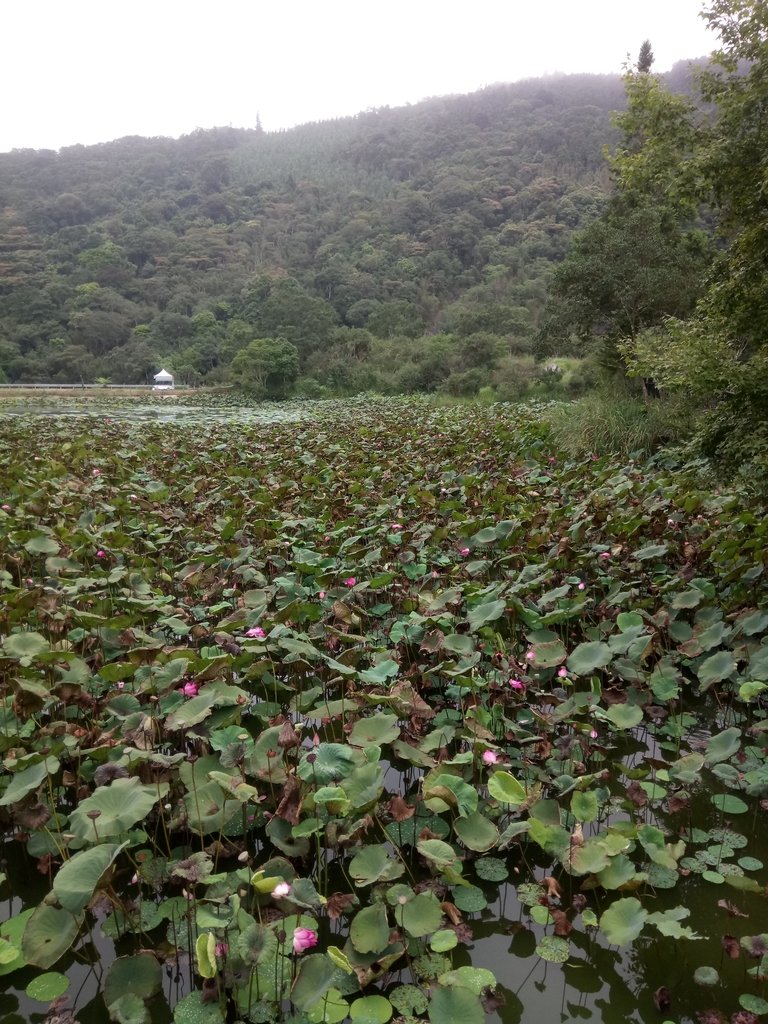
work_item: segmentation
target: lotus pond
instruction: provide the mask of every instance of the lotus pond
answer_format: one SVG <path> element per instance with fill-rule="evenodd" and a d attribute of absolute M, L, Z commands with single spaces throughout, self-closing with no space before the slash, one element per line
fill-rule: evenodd
<path fill-rule="evenodd" d="M 765 510 L 748 498 L 708 486 L 699 467 L 619 461 L 598 452 L 587 464 L 568 462 L 549 440 L 545 412 L 511 407 L 437 409 L 422 401 L 370 400 L 299 407 L 279 419 L 257 410 L 158 422 L 128 413 L 81 417 L 23 414 L 0 421 L 0 708 L 2 851 L 0 866 L 0 1014 L 5 1022 L 212 1024 L 218 1022 L 505 1024 L 570 1020 L 752 1024 L 768 1015 L 768 838 L 768 631 Z"/>

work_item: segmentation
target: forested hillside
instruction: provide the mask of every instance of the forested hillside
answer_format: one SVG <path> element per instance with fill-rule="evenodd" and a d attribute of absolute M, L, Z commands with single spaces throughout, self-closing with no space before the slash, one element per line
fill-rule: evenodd
<path fill-rule="evenodd" d="M 227 128 L 199 131 L 178 140 L 131 137 L 96 146 L 0 154 L 0 373 L 6 381 L 85 381 L 144 382 L 162 363 L 187 382 L 222 382 L 251 373 L 260 390 L 279 394 L 284 381 L 259 369 L 259 351 L 275 367 L 288 352 L 285 379 L 299 371 L 306 393 L 326 388 L 342 393 L 368 387 L 472 393 L 491 376 L 503 391 L 531 370 L 531 338 L 540 320 L 551 270 L 566 254 L 572 234 L 600 214 L 610 183 L 602 148 L 614 138 L 610 115 L 626 103 L 621 77 L 578 75 L 494 86 L 468 96 L 448 97 L 271 134 Z M 277 345 L 245 350 L 256 339 L 286 339 L 297 351 Z"/>

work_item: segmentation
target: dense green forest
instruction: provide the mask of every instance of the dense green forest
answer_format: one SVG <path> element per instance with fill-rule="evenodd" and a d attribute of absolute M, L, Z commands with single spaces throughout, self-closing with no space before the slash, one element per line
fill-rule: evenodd
<path fill-rule="evenodd" d="M 297 371 L 303 393 L 435 390 L 467 395 L 492 382 L 502 397 L 515 397 L 538 372 L 532 353 L 553 267 L 565 257 L 574 233 L 602 212 L 611 183 L 602 149 L 617 138 L 610 114 L 626 104 L 621 77 L 577 74 L 495 86 L 467 96 L 447 97 L 275 133 L 219 128 L 176 139 L 132 137 L 101 145 L 50 151 L 21 150 L 0 156 L 0 373 L 6 381 L 92 381 L 102 376 L 116 383 L 146 382 L 162 363 L 188 383 L 220 383 L 249 376 L 253 387 L 277 394 Z M 258 343 L 255 353 L 246 346 L 264 338 L 287 340 L 298 351 Z M 676 88 L 685 89 L 689 72 L 681 64 L 672 76 Z M 265 354 L 283 370 L 265 375 L 259 368 Z"/>

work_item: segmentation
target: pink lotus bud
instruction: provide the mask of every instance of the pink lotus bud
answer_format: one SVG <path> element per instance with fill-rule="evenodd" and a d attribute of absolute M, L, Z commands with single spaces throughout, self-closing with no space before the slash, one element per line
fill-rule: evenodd
<path fill-rule="evenodd" d="M 584 590 L 586 586 L 584 582 L 582 581 L 578 583 L 578 588 L 581 592 L 582 591 Z"/>
<path fill-rule="evenodd" d="M 199 691 L 198 684 L 192 681 L 188 681 L 181 687 L 179 692 L 181 692 L 187 697 L 193 697 L 197 695 Z"/>
<path fill-rule="evenodd" d="M 102 559 L 106 557 L 106 553 L 103 549 L 99 549 L 96 553 L 96 557 Z"/>
<path fill-rule="evenodd" d="M 526 687 L 524 683 L 517 679 L 510 679 L 509 684 L 512 689 L 518 691 L 524 691 Z"/>
<path fill-rule="evenodd" d="M 470 554 L 470 550 L 468 547 L 464 547 L 460 549 L 460 554 L 464 557 L 468 556 Z"/>
<path fill-rule="evenodd" d="M 258 626 L 256 626 L 247 630 L 245 634 L 247 637 L 254 638 L 262 638 L 266 637 L 266 633 L 264 629 Z"/>
<path fill-rule="evenodd" d="M 318 939 L 317 933 L 311 929 L 303 928 L 298 928 L 294 930 L 293 939 L 293 949 L 295 953 L 299 954 L 317 945 Z"/>
<path fill-rule="evenodd" d="M 567 669 L 565 666 L 561 666 L 558 670 L 557 675 L 561 678 L 565 678 L 569 675 Z"/>
<path fill-rule="evenodd" d="M 487 765 L 492 765 L 497 763 L 499 759 L 497 754 L 491 750 L 486 750 L 482 756 L 483 763 Z"/>
<path fill-rule="evenodd" d="M 344 580 L 344 584 L 348 587 L 351 588 L 356 585 L 357 581 L 355 577 L 351 576 Z"/>
<path fill-rule="evenodd" d="M 271 894 L 273 898 L 277 899 L 287 897 L 291 890 L 290 884 L 285 882 L 281 882 L 276 885 Z"/>
<path fill-rule="evenodd" d="M 326 591 L 321 590 L 318 595 L 319 599 L 321 600 L 325 599 L 326 595 Z"/>

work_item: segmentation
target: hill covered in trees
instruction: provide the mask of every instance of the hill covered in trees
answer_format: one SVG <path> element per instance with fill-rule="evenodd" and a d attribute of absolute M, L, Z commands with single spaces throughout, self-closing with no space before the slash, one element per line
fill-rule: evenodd
<path fill-rule="evenodd" d="M 611 185 L 602 150 L 616 139 L 610 114 L 626 104 L 621 77 L 577 74 L 494 86 L 471 95 L 431 99 L 406 108 L 376 110 L 278 133 L 218 128 L 176 139 L 131 137 L 100 145 L 51 151 L 18 150 L 0 156 L 0 372 L 7 381 L 86 381 L 105 376 L 114 382 L 144 382 L 162 363 L 184 381 L 218 383 L 252 374 L 254 387 L 276 395 L 296 372 L 306 393 L 349 392 L 375 386 L 383 391 L 444 389 L 469 394 L 492 379 L 501 392 L 512 392 L 532 371 L 531 343 L 542 316 L 550 273 L 567 253 L 572 235 L 601 214 Z M 281 348 L 247 350 L 255 339 L 287 340 L 296 350 Z M 680 65 L 674 80 L 684 88 L 687 74 Z M 285 370 L 268 375 L 260 359 Z"/>

